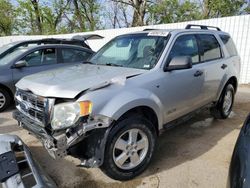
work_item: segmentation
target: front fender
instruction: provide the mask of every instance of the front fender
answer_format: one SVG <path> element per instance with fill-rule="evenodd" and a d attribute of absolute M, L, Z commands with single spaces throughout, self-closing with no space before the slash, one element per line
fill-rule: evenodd
<path fill-rule="evenodd" d="M 119 93 L 110 99 L 99 112 L 99 113 L 108 117 L 111 117 L 112 119 L 117 120 L 124 114 L 128 111 L 136 107 L 143 106 L 149 107 L 150 108 L 154 111 L 157 116 L 158 120 L 158 126 L 161 130 L 163 123 L 163 108 L 162 104 L 157 96 L 151 92 L 147 90 L 141 89 L 134 89 L 136 90 L 124 91 Z"/>

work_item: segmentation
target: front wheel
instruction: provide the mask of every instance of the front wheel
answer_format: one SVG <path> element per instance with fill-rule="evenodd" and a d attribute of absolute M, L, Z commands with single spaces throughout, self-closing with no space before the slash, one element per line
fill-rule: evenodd
<path fill-rule="evenodd" d="M 228 84 L 224 89 L 216 106 L 211 108 L 211 114 L 217 119 L 226 119 L 230 114 L 231 113 L 234 101 L 234 98 L 235 92 L 234 88 L 232 84 Z"/>
<path fill-rule="evenodd" d="M 132 116 L 121 121 L 117 123 L 110 133 L 108 139 L 106 146 L 104 161 L 103 165 L 101 167 L 102 171 L 110 177 L 117 180 L 128 180 L 133 178 L 143 172 L 147 167 L 150 162 L 155 148 L 156 132 L 154 127 L 151 122 L 144 118 L 140 117 Z"/>
<path fill-rule="evenodd" d="M 11 102 L 11 98 L 8 92 L 5 90 L 1 88 L 0 89 L 0 112 L 4 111 L 8 106 L 9 108 L 9 106 Z"/>

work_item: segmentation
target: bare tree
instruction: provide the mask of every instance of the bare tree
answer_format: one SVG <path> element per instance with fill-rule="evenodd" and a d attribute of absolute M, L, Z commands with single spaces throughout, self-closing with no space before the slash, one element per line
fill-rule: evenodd
<path fill-rule="evenodd" d="M 152 1 L 148 0 L 112 0 L 112 1 L 123 4 L 130 6 L 133 8 L 133 13 L 132 26 L 143 26 L 144 24 L 145 15 L 148 7 L 149 2 L 150 3 L 152 3 Z"/>
<path fill-rule="evenodd" d="M 72 5 L 73 13 L 75 17 L 78 24 L 75 24 L 79 26 L 80 31 L 92 30 L 96 29 L 98 25 L 98 21 L 99 5 L 97 1 L 98 0 L 70 0 L 70 1 Z"/>

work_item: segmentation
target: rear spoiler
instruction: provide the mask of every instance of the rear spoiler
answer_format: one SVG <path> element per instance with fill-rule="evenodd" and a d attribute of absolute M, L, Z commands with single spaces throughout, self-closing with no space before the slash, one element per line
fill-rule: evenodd
<path fill-rule="evenodd" d="M 76 35 L 71 38 L 71 39 L 75 40 L 73 39 L 78 40 L 84 40 L 82 41 L 88 40 L 101 39 L 105 38 L 103 36 L 96 34 L 88 34 L 84 35 Z"/>

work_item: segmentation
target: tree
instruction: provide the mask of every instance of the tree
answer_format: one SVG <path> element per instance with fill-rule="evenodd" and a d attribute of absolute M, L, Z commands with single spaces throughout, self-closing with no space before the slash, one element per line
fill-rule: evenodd
<path fill-rule="evenodd" d="M 2 11 L 0 13 L 0 35 L 11 35 L 13 33 L 15 21 L 15 10 L 13 6 L 9 1 L 5 0 L 0 0 L 0 8 Z"/>
<path fill-rule="evenodd" d="M 120 3 L 110 0 L 106 0 L 105 3 L 106 6 L 101 7 L 104 9 L 103 16 L 103 18 L 108 25 L 111 25 L 112 28 L 117 28 L 127 27 L 127 28 L 131 26 L 131 25 L 130 21 L 132 16 L 130 12 L 131 12 L 131 7 L 128 7 L 128 5 Z"/>
<path fill-rule="evenodd" d="M 65 26 L 64 25 L 60 27 L 59 26 L 63 19 L 64 14 L 68 11 L 70 0 L 54 0 L 51 2 L 45 2 L 44 0 L 42 5 L 41 1 L 35 0 L 18 0 L 19 5 L 18 8 L 18 22 L 19 30 L 21 33 L 34 34 L 50 34 L 57 33 L 63 30 L 64 30 Z"/>
<path fill-rule="evenodd" d="M 201 18 L 199 6 L 198 4 L 187 0 L 182 2 L 179 2 L 179 0 L 158 0 L 157 3 L 149 7 L 150 17 L 153 23 L 155 24 L 170 23 L 186 21 L 192 20 L 196 20 Z"/>
<path fill-rule="evenodd" d="M 42 21 L 42 16 L 40 12 L 39 3 L 38 5 L 38 0 L 31 0 L 31 4 L 33 7 L 35 17 L 35 21 L 38 31 L 37 35 L 38 34 L 43 34 Z"/>
<path fill-rule="evenodd" d="M 59 25 L 63 22 L 64 16 L 64 14 L 67 14 L 69 10 L 69 6 L 70 0 L 54 0 L 52 4 L 52 7 L 51 5 L 47 5 L 42 8 L 43 20 L 43 27 L 44 33 L 48 34 L 59 33 L 64 32 L 66 26 L 63 24 L 64 25 Z"/>
<path fill-rule="evenodd" d="M 71 23 L 72 24 L 74 24 L 78 29 L 78 31 L 94 30 L 98 28 L 99 22 L 99 16 L 100 6 L 97 0 L 71 0 L 71 7 L 73 15 L 73 19 Z M 69 17 L 68 16 L 68 21 L 70 21 Z M 75 21 L 75 25 L 74 23 Z"/>
<path fill-rule="evenodd" d="M 221 17 L 238 15 L 240 12 L 242 7 L 245 3 L 245 0 L 204 0 L 203 3 L 203 18 L 214 18 Z"/>
<path fill-rule="evenodd" d="M 133 17 L 131 26 L 133 27 L 136 26 L 141 26 L 145 25 L 144 20 L 145 22 L 145 14 L 146 16 L 148 6 L 153 2 L 149 0 L 112 0 L 112 1 L 126 5 L 131 6 L 133 9 Z"/>

